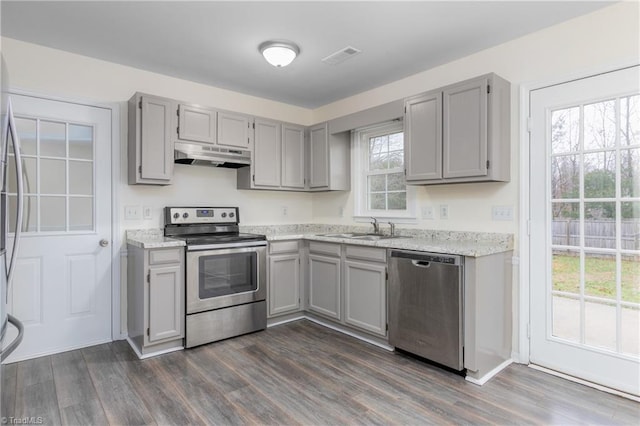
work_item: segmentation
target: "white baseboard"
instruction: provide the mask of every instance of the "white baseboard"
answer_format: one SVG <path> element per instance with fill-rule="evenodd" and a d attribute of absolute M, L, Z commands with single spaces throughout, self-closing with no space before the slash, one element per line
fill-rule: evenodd
<path fill-rule="evenodd" d="M 271 323 L 267 323 L 267 328 L 284 324 L 295 321 L 296 321 L 307 318 L 303 315 L 302 315 L 291 318 L 289 318 Z"/>
<path fill-rule="evenodd" d="M 512 363 L 513 361 L 512 359 L 508 359 L 486 374 L 479 379 L 474 378 L 467 375 L 465 379 L 471 383 L 481 386 L 488 382 L 492 378 Z"/>
<path fill-rule="evenodd" d="M 326 322 L 317 318 L 305 316 L 304 318 L 315 323 L 342 333 L 358 339 L 381 348 L 389 351 L 393 351 L 394 347 L 366 337 L 350 330 L 331 323 L 330 322 Z"/>
<path fill-rule="evenodd" d="M 640 402 L 640 397 L 624 392 L 601 385 L 591 382 L 572 376 L 553 370 L 540 366 L 533 364 L 529 364 L 528 367 L 536 370 L 577 383 L 608 393 L 619 396 L 638 402 Z"/>
<path fill-rule="evenodd" d="M 175 347 L 146 354 L 143 355 L 136 347 L 135 345 L 128 336 L 126 339 L 132 349 L 136 354 L 139 359 L 145 359 L 153 357 L 160 355 L 182 350 L 185 348 L 183 347 Z"/>

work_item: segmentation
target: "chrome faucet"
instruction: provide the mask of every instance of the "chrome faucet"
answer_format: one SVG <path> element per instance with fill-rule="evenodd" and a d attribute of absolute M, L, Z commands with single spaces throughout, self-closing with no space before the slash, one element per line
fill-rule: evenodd
<path fill-rule="evenodd" d="M 395 236 L 395 224 L 391 222 L 388 222 L 388 223 L 390 226 L 390 236 Z"/>
<path fill-rule="evenodd" d="M 380 233 L 379 228 L 379 224 L 376 218 L 372 217 L 372 222 L 371 222 L 373 226 L 374 232 L 375 234 L 379 234 Z"/>

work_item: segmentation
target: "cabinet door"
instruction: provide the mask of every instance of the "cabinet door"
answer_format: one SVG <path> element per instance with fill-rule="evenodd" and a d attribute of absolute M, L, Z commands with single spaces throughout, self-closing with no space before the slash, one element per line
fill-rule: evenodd
<path fill-rule="evenodd" d="M 210 143 L 215 143 L 216 137 L 216 112 L 212 110 L 188 105 L 180 104 L 178 111 L 179 118 L 178 133 L 178 139 L 185 140 Z"/>
<path fill-rule="evenodd" d="M 438 91 L 407 100 L 405 104 L 404 136 L 405 146 L 404 154 L 405 158 L 406 176 L 406 181 L 438 179 L 442 179 L 442 92 Z"/>
<path fill-rule="evenodd" d="M 341 317 L 340 300 L 341 279 L 340 268 L 340 258 L 335 258 L 310 254 L 309 257 L 309 310 L 339 320 Z"/>
<path fill-rule="evenodd" d="M 310 188 L 320 188 L 329 186 L 329 145 L 327 123 L 310 128 Z"/>
<path fill-rule="evenodd" d="M 304 129 L 303 127 L 286 124 L 282 124 L 282 186 L 293 188 L 304 188 L 305 184 L 304 177 Z"/>
<path fill-rule="evenodd" d="M 443 114 L 443 177 L 448 178 L 486 176 L 488 168 L 487 161 L 487 138 L 488 134 L 487 123 L 488 78 L 481 78 L 447 88 L 443 92 L 444 105 Z"/>
<path fill-rule="evenodd" d="M 254 176 L 254 182 L 255 186 L 261 186 L 280 187 L 280 182 L 281 141 L 281 125 L 276 122 L 260 119 L 255 119 L 254 154 L 253 158 Z"/>
<path fill-rule="evenodd" d="M 298 311 L 300 306 L 300 294 L 299 290 L 300 282 L 300 254 L 295 254 L 271 256 L 269 262 L 269 292 L 268 296 L 269 302 L 269 315 L 275 315 L 290 312 Z"/>
<path fill-rule="evenodd" d="M 382 336 L 386 336 L 386 264 L 359 262 L 347 260 L 344 263 L 345 305 L 345 323 Z"/>
<path fill-rule="evenodd" d="M 179 264 L 174 266 L 154 267 L 149 268 L 148 297 L 148 342 L 152 343 L 163 340 L 175 338 L 179 338 L 183 336 L 184 313 L 184 300 L 182 294 L 184 287 L 182 276 L 182 269 Z"/>
<path fill-rule="evenodd" d="M 141 115 L 140 154 L 141 158 L 140 169 L 140 177 L 143 179 L 170 180 L 173 174 L 174 154 L 171 127 L 172 109 L 172 101 L 165 99 L 146 95 L 141 97 Z"/>
<path fill-rule="evenodd" d="M 247 150 L 249 146 L 249 137 L 250 125 L 251 125 L 249 117 L 238 114 L 234 114 L 225 112 L 218 112 L 217 125 L 217 143 L 220 145 L 235 147 Z"/>

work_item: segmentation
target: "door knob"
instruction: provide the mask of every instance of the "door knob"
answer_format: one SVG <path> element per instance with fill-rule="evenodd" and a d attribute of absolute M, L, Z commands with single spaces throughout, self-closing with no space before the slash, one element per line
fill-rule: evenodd
<path fill-rule="evenodd" d="M 99 245 L 102 247 L 107 247 L 109 245 L 109 241 L 105 239 L 101 239 L 103 240 L 100 240 Z"/>

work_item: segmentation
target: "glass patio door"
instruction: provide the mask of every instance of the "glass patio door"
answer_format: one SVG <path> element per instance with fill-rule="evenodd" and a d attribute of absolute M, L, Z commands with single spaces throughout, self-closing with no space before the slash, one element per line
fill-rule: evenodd
<path fill-rule="evenodd" d="M 531 232 L 530 323 L 531 330 L 530 359 L 532 363 L 639 396 L 640 309 L 640 67 L 626 69 L 549 87 L 531 92 L 530 203 Z"/>

